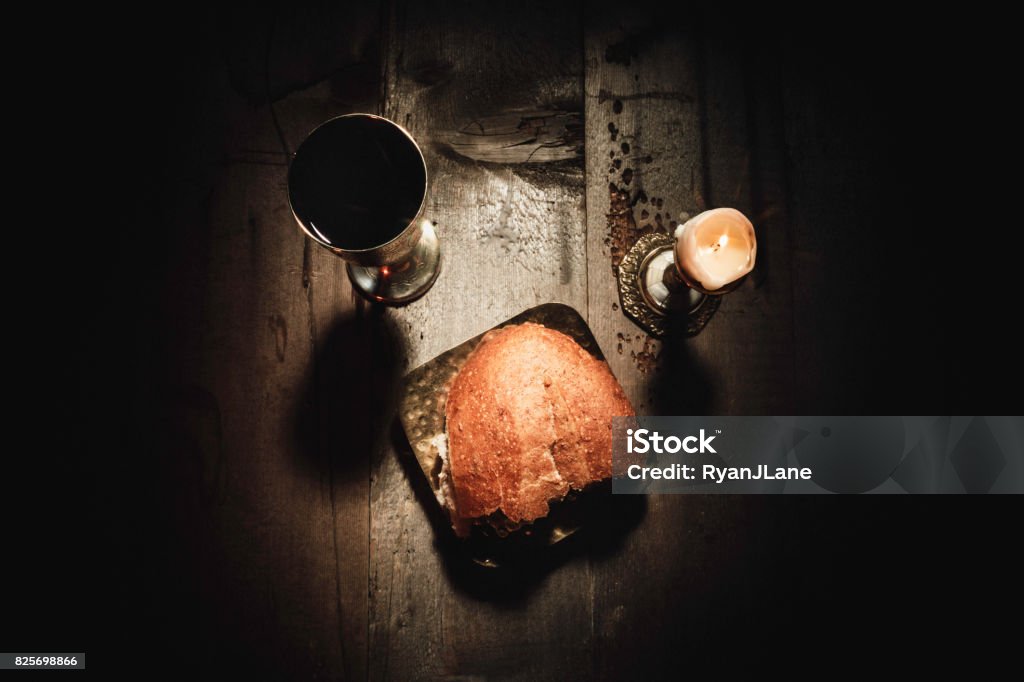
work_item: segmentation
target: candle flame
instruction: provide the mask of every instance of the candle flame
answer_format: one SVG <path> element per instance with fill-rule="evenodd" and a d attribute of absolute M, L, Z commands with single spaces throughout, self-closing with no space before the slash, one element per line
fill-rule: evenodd
<path fill-rule="evenodd" d="M 726 246 L 729 240 L 728 234 L 723 233 L 709 248 L 712 253 L 715 253 Z"/>

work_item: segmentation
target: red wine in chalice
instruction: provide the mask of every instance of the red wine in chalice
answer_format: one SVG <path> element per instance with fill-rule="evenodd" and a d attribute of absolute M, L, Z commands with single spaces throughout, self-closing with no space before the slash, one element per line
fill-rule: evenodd
<path fill-rule="evenodd" d="M 348 251 L 366 250 L 385 244 L 399 235 L 418 215 L 425 196 L 426 174 L 423 158 L 416 144 L 404 130 L 386 119 L 367 115 L 339 117 L 326 122 L 311 133 L 297 150 L 289 172 L 289 194 L 293 213 L 311 236 L 325 245 Z"/>

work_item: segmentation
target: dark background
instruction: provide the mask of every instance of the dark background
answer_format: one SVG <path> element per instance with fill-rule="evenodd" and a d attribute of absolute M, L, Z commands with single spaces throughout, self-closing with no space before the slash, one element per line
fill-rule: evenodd
<path fill-rule="evenodd" d="M 179 198 L 208 181 L 225 128 L 223 98 L 209 72 L 211 60 L 229 60 L 233 87 L 255 107 L 321 77 L 332 31 L 372 35 L 381 20 L 378 7 L 313 13 L 335 21 L 317 21 L 290 9 L 171 8 L 137 16 L 91 14 L 66 23 L 88 27 L 84 35 L 53 40 L 67 49 L 61 98 L 76 117 L 60 117 L 58 149 L 37 149 L 27 176 L 35 223 L 50 224 L 51 205 L 78 217 L 51 227 L 62 237 L 37 260 L 19 311 L 34 376 L 13 393 L 32 419 L 18 420 L 30 439 L 10 448 L 4 565 L 3 650 L 88 651 L 90 669 L 125 669 L 156 657 L 174 679 L 247 673 L 258 678 L 308 677 L 301 652 L 271 624 L 241 620 L 232 628 L 213 629 L 204 619 L 216 597 L 190 588 L 208 564 L 189 537 L 197 521 L 174 516 L 179 483 L 160 462 L 174 444 L 160 442 L 169 371 L 200 318 L 180 313 L 204 305 L 202 284 L 189 274 L 205 235 L 173 231 Z M 820 179 L 814 205 L 791 208 L 842 214 L 821 238 L 829 243 L 824 305 L 816 309 L 816 392 L 791 396 L 792 414 L 999 414 L 1019 410 L 1020 348 L 1007 325 L 1018 316 L 1015 192 L 1002 189 L 1013 159 L 1001 132 L 999 94 L 1007 85 L 994 66 L 1000 56 L 984 37 L 1001 19 L 964 8 L 957 15 L 894 15 L 867 7 L 807 10 L 684 7 L 649 10 L 667 30 L 696 31 L 708 41 L 731 33 L 730 44 L 784 60 L 803 99 L 785 115 L 818 120 L 822 139 L 785 159 L 789 173 Z M 728 574 L 700 603 L 681 603 L 679 619 L 663 614 L 624 640 L 606 642 L 595 672 L 729 670 L 783 666 L 820 674 L 860 667 L 874 671 L 892 659 L 916 673 L 963 663 L 980 670 L 1009 654 L 1009 635 L 1020 608 L 1019 500 L 1012 498 L 868 498 L 748 499 L 743 516 L 758 532 L 746 555 L 707 571 Z M 342 80 L 354 99 L 374 96 L 381 58 L 371 38 L 350 43 L 351 65 Z M 277 45 L 284 56 L 269 84 L 261 55 L 275 22 L 287 32 Z M 485 7 L 465 4 L 482 40 L 502 32 Z M 632 14 L 636 6 L 590 5 L 587 12 Z M 23 356 L 10 357 L 14 375 L 26 367 Z"/>

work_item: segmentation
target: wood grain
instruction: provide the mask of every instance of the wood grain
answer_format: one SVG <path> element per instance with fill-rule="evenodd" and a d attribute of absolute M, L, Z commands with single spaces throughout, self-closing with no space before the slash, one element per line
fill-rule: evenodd
<path fill-rule="evenodd" d="M 781 66 L 777 56 L 728 31 L 725 18 L 710 8 L 698 17 L 701 40 L 696 62 L 700 70 L 702 131 L 705 150 L 706 193 L 710 207 L 731 206 L 743 211 L 755 225 L 758 241 L 758 262 L 754 272 L 737 292 L 726 297 L 715 319 L 695 341 L 697 357 L 704 361 L 715 386 L 711 408 L 715 414 L 782 414 L 793 408 L 796 349 L 794 345 L 791 222 L 789 213 L 781 82 Z"/>
<path fill-rule="evenodd" d="M 176 346 L 158 387 L 165 410 L 160 469 L 179 492 L 168 504 L 177 516 L 176 530 L 187 538 L 189 567 L 182 573 L 199 577 L 182 603 L 199 603 L 198 624 L 204 649 L 195 653 L 213 669 L 233 669 L 259 677 L 358 679 L 366 677 L 369 464 L 360 434 L 342 433 L 337 424 L 353 425 L 339 383 L 351 377 L 329 361 L 338 350 L 337 331 L 361 314 L 340 260 L 309 244 L 295 225 L 287 204 L 286 177 L 289 155 L 313 127 L 331 115 L 376 108 L 377 88 L 363 85 L 365 50 L 353 47 L 378 42 L 376 22 L 349 25 L 351 41 L 335 38 L 337 49 L 312 58 L 280 31 L 301 33 L 319 20 L 297 8 L 235 25 L 228 16 L 227 59 L 214 58 L 203 74 L 209 81 L 203 121 L 193 123 L 201 154 L 183 178 L 171 177 L 175 206 L 170 233 L 182 247 L 164 285 L 168 300 L 166 323 Z M 285 64 L 273 62 L 277 50 Z"/>
<path fill-rule="evenodd" d="M 580 112 L 566 112 L 553 109 L 515 109 L 473 119 L 457 131 L 438 131 L 439 149 L 473 160 L 498 164 L 541 163 L 581 160 L 583 155 L 583 124 Z"/>
<path fill-rule="evenodd" d="M 480 14 L 469 5 L 432 2 L 396 3 L 387 20 L 384 115 L 406 126 L 425 149 L 430 179 L 427 215 L 437 223 L 442 245 L 442 272 L 429 294 L 411 306 L 389 312 L 405 343 L 404 370 L 415 366 L 531 306 L 552 301 L 569 304 L 585 314 L 587 277 L 582 167 L 576 142 L 564 138 L 582 115 L 582 64 L 579 46 L 580 20 L 578 8 L 547 3 L 496 3 Z M 426 502 L 415 494 L 418 467 L 405 467 L 400 443 L 376 452 L 371 479 L 370 671 L 371 679 L 495 678 L 506 679 L 560 679 L 589 668 L 591 616 L 587 562 L 570 560 L 555 571 L 529 571 L 500 577 L 478 573 L 465 557 L 445 546 L 446 529 L 431 526 Z M 524 134 L 519 126 L 524 112 L 548 112 L 543 120 L 554 127 Z M 469 145 L 467 131 L 497 131 L 501 140 Z"/>
<path fill-rule="evenodd" d="M 769 87 L 752 80 L 742 43 L 730 39 L 719 18 L 696 14 L 666 16 L 654 5 L 644 5 L 628 16 L 591 11 L 586 30 L 589 289 L 591 324 L 601 344 L 609 347 L 612 364 L 642 414 L 756 414 L 788 409 L 793 386 L 791 290 L 782 157 L 782 132 Z M 711 571 L 710 566 L 727 566 L 768 550 L 755 534 L 759 524 L 777 523 L 778 512 L 752 522 L 758 502 L 745 498 L 652 496 L 645 519 L 617 556 L 594 565 L 594 615 L 598 669 L 610 677 L 660 675 L 673 667 L 676 655 L 699 661 L 701 641 L 724 631 L 709 600 L 724 590 L 751 591 L 758 581 Z M 759 264 L 753 276 L 726 299 L 702 334 L 689 340 L 678 326 L 662 341 L 653 341 L 620 314 L 612 270 L 617 256 L 642 234 L 652 230 L 665 232 L 699 211 L 718 206 L 732 206 L 751 216 L 759 235 Z M 663 623 L 672 630 L 647 637 L 629 636 L 648 622 Z M 665 651 L 665 641 L 677 643 L 672 652 Z"/>
<path fill-rule="evenodd" d="M 639 414 L 657 414 L 654 378 L 663 344 L 645 334 L 620 311 L 614 267 L 623 252 L 641 235 L 652 230 L 669 231 L 678 221 L 704 209 L 704 177 L 694 42 L 678 40 L 654 23 L 647 12 L 630 13 L 626 18 L 592 11 L 586 31 L 586 117 L 589 322 L 613 369 L 625 388 Z"/>
<path fill-rule="evenodd" d="M 617 13 L 590 12 L 586 29 L 586 125 L 588 188 L 589 323 L 639 414 L 657 414 L 660 400 L 655 382 L 665 345 L 641 332 L 619 309 L 614 262 L 645 230 L 669 230 L 673 223 L 704 209 L 704 180 L 695 41 L 665 30 L 650 13 L 643 10 L 623 16 Z M 594 565 L 593 590 L 597 668 L 612 678 L 633 674 L 645 675 L 663 655 L 651 648 L 659 639 L 630 636 L 645 622 L 672 622 L 694 579 L 682 580 L 692 550 L 678 534 L 679 529 L 692 527 L 692 517 L 683 498 L 666 496 L 650 498 L 642 526 L 626 538 L 622 553 Z M 662 540 L 670 532 L 677 541 L 668 543 Z"/>

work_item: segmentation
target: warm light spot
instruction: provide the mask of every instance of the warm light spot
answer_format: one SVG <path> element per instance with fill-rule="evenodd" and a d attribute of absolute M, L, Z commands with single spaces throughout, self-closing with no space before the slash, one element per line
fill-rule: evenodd
<path fill-rule="evenodd" d="M 379 270 L 382 277 L 386 278 L 390 275 L 390 270 L 389 266 L 381 266 Z"/>
<path fill-rule="evenodd" d="M 322 233 L 318 229 L 312 221 L 309 222 L 310 227 L 323 242 L 330 245 L 330 240 Z"/>

